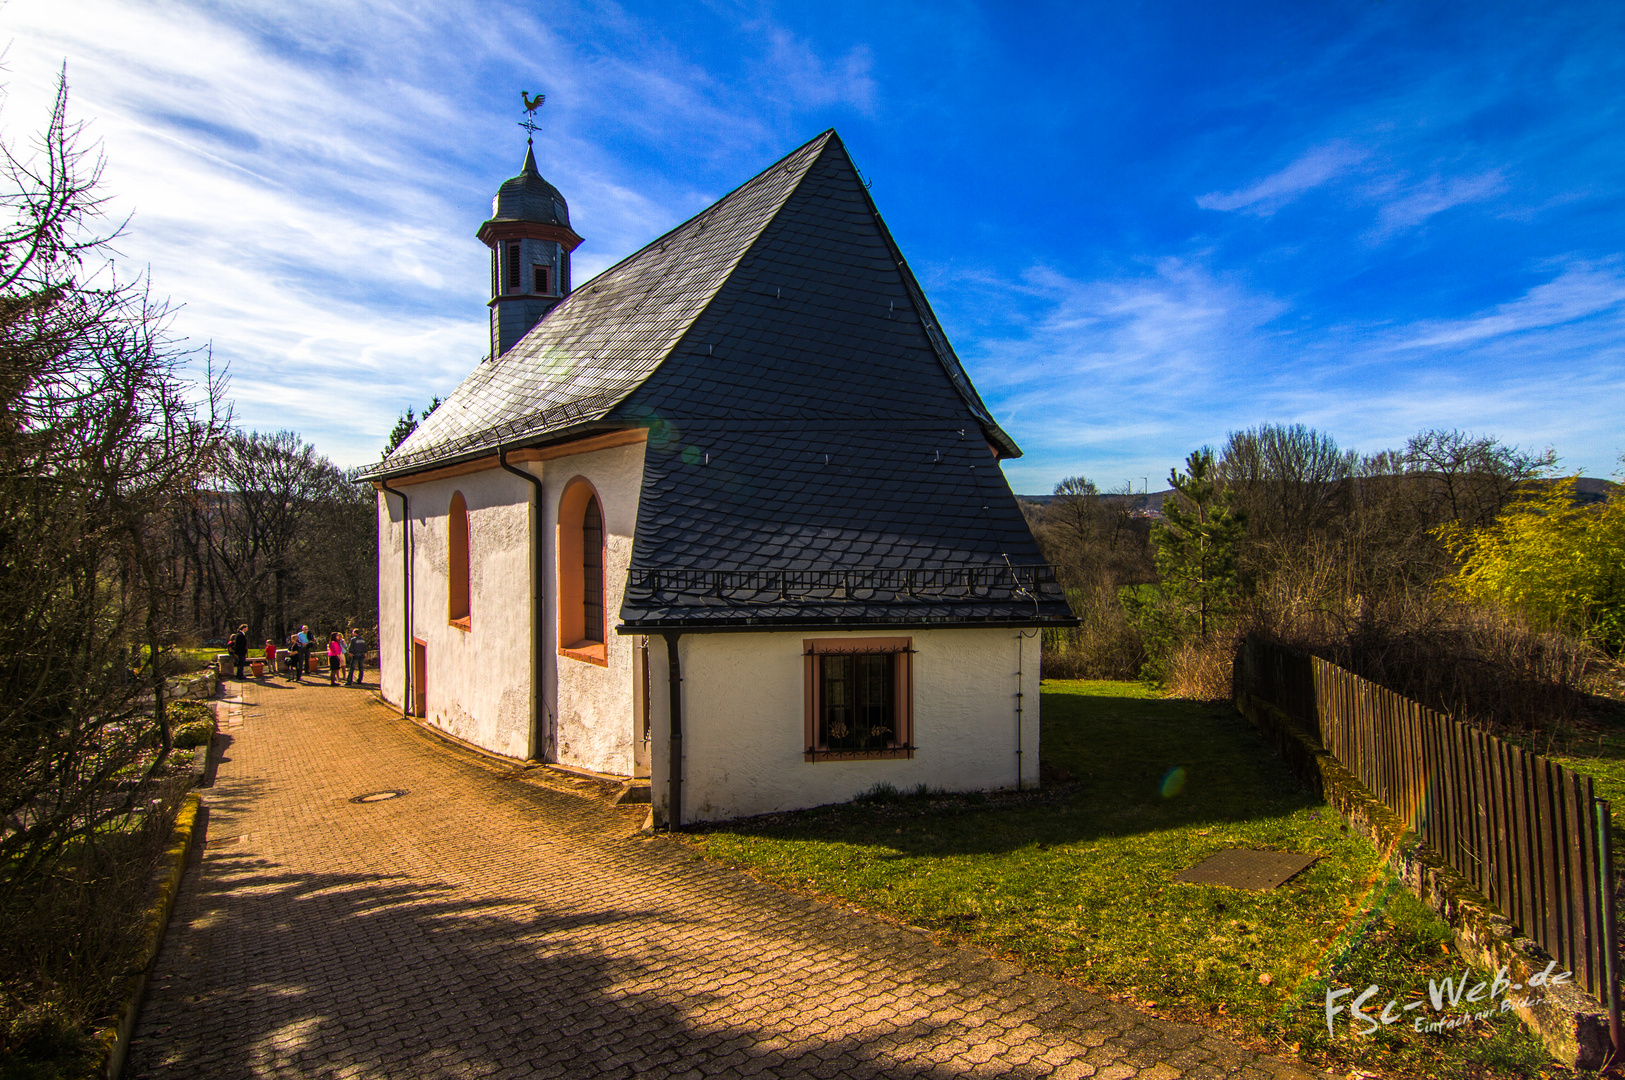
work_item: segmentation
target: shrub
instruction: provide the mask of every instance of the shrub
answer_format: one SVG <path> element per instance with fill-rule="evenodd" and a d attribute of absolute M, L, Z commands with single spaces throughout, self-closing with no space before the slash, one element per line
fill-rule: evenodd
<path fill-rule="evenodd" d="M 215 732 L 215 723 L 212 718 L 205 721 L 200 721 L 183 725 L 176 732 L 173 743 L 176 748 L 184 750 L 206 745 L 210 742 Z"/>
<path fill-rule="evenodd" d="M 1462 599 L 1523 614 L 1535 627 L 1586 638 L 1617 655 L 1625 645 L 1625 497 L 1617 493 L 1601 506 L 1577 506 L 1574 495 L 1575 479 L 1569 478 L 1547 485 L 1512 504 L 1489 524 L 1472 529 L 1454 526 L 1439 530 L 1441 537 L 1461 564 L 1446 584 L 1449 591 Z"/>
<path fill-rule="evenodd" d="M 923 783 L 917 785 L 911 790 L 900 790 L 889 782 L 881 781 L 854 797 L 853 802 L 861 804 L 892 804 L 912 800 L 922 800 L 946 794 L 943 789 L 934 789 Z"/>

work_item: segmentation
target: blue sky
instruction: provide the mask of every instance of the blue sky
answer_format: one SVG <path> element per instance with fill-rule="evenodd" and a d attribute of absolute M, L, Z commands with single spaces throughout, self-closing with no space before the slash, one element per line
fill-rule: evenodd
<path fill-rule="evenodd" d="M 1011 4 L 767 3 L 494 4 L 128 3 L 13 0 L 0 10 L 8 70 L 2 123 L 14 142 L 44 119 L 54 72 L 66 59 L 75 113 L 104 144 L 116 211 L 133 214 L 119 263 L 150 267 L 156 290 L 184 304 L 174 329 L 230 363 L 238 419 L 246 426 L 297 429 L 343 465 L 374 459 L 399 411 L 450 390 L 485 352 L 486 252 L 472 234 L 524 152 L 519 90 L 548 94 L 536 147 L 542 170 L 571 201 L 578 283 L 684 219 L 827 126 L 837 127 L 983 395 L 1027 455 L 1005 467 L 1017 492 L 1044 492 L 1065 475 L 1157 486 L 1189 450 L 1260 422 L 1305 422 L 1364 452 L 1398 445 L 1424 427 L 1463 428 L 1559 453 L 1563 469 L 1613 475 L 1625 440 L 1625 6 L 1615 3 Z"/>

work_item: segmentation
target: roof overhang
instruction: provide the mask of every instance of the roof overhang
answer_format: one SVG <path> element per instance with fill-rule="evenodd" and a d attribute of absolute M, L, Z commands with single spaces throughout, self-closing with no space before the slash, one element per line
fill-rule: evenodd
<path fill-rule="evenodd" d="M 482 223 L 476 233 L 478 239 L 490 247 L 504 240 L 523 239 L 543 239 L 559 243 L 568 251 L 572 251 L 584 240 L 570 228 L 546 223 L 517 220 L 491 219 Z"/>
<path fill-rule="evenodd" d="M 768 633 L 841 632 L 891 630 L 994 629 L 1040 629 L 1050 627 L 1073 627 L 1081 625 L 1081 620 L 1075 616 L 1066 617 L 974 620 L 961 618 L 927 619 L 872 619 L 787 621 L 744 618 L 736 620 L 673 621 L 649 621 L 621 624 L 614 629 L 617 635 L 688 633 Z"/>
<path fill-rule="evenodd" d="M 505 452 L 509 462 L 538 461 L 646 441 L 649 429 L 620 422 L 595 421 L 541 434 L 507 441 L 496 439 L 465 452 L 394 468 L 387 461 L 354 476 L 355 482 L 372 482 L 376 487 L 380 480 L 388 480 L 398 485 L 416 484 L 497 467 L 499 455 Z"/>

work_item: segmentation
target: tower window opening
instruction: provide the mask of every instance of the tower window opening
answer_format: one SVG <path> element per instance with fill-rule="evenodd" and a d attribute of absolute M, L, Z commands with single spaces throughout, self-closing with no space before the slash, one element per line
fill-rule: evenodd
<path fill-rule="evenodd" d="M 550 294 L 554 291 L 550 288 L 550 267 L 539 264 L 533 267 L 533 292 L 540 294 Z"/>
<path fill-rule="evenodd" d="M 507 291 L 511 293 L 521 292 L 522 284 L 520 273 L 521 261 L 521 245 L 517 242 L 508 244 Z"/>

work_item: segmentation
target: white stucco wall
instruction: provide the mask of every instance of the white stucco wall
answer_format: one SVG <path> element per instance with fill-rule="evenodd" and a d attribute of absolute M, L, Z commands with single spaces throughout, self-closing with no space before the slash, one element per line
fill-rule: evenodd
<path fill-rule="evenodd" d="M 524 759 L 531 754 L 530 485 L 500 470 L 489 470 L 406 487 L 412 516 L 412 634 L 426 644 L 426 720 L 458 737 L 503 755 Z M 390 494 L 389 538 L 380 534 L 380 655 L 384 663 L 383 695 L 400 704 L 406 651 L 400 628 L 400 546 L 399 499 Z M 468 508 L 470 572 L 470 630 L 464 631 L 449 622 L 449 508 L 453 494 L 461 491 Z"/>
<path fill-rule="evenodd" d="M 552 761 L 624 776 L 634 771 L 634 705 L 633 638 L 615 635 L 628 574 L 642 478 L 645 445 L 640 443 L 546 461 L 544 478 L 547 494 L 548 568 L 555 568 L 558 506 L 570 481 L 579 476 L 590 482 L 598 493 L 605 530 L 605 569 L 606 667 L 558 654 L 557 617 L 548 619 L 548 654 L 552 657 L 556 675 L 552 696 L 555 738 Z M 549 584 L 549 598 L 557 591 Z"/>
<path fill-rule="evenodd" d="M 689 634 L 682 636 L 685 821 L 722 819 L 845 801 L 884 780 L 903 790 L 921 784 L 955 791 L 1014 787 L 1037 782 L 1039 759 L 1038 639 L 1011 628 L 904 631 Z M 427 721 L 490 751 L 516 758 L 533 757 L 620 775 L 632 775 L 641 738 L 637 709 L 636 636 L 606 635 L 606 667 L 558 654 L 556 539 L 560 499 L 573 479 L 586 478 L 598 493 L 605 524 L 605 609 L 610 628 L 616 623 L 629 568 L 645 450 L 639 443 L 521 465 L 543 481 L 538 528 L 544 574 L 541 650 L 531 648 L 532 486 L 507 472 L 491 469 L 405 487 L 411 502 L 412 634 L 427 646 Z M 803 639 L 898 637 L 913 638 L 913 740 L 914 758 L 805 762 Z M 378 494 L 381 691 L 386 700 L 401 704 L 407 651 L 402 630 L 402 531 L 400 498 Z M 670 714 L 665 640 L 650 640 L 651 779 L 658 812 L 668 804 Z M 469 506 L 472 629 L 451 626 L 448 617 L 448 511 L 457 490 Z M 531 684 L 539 656 L 541 724 L 532 727 Z M 1023 706 L 1019 737 L 1016 718 L 1018 682 Z"/>
<path fill-rule="evenodd" d="M 681 639 L 684 753 L 682 808 L 684 821 L 717 820 L 845 801 L 883 781 L 905 790 L 920 784 L 951 790 L 988 790 L 1017 786 L 1017 671 L 1021 671 L 1020 773 L 1023 786 L 1037 784 L 1039 760 L 1039 656 L 1037 636 L 1022 638 L 1016 629 L 958 629 L 855 633 L 690 634 Z M 913 759 L 804 761 L 804 638 L 894 637 L 913 638 L 913 741 L 918 748 Z M 654 730 L 653 797 L 662 815 L 669 796 L 669 722 L 666 654 L 662 638 L 651 649 Z"/>
<path fill-rule="evenodd" d="M 605 611 L 611 629 L 617 619 L 629 568 L 645 447 L 639 443 L 519 465 L 542 480 L 539 538 L 544 575 L 541 649 L 532 649 L 532 484 L 496 468 L 403 487 L 411 503 L 411 634 L 427 644 L 426 721 L 485 749 L 514 758 L 539 758 L 625 776 L 633 772 L 635 730 L 633 640 L 608 634 L 605 667 L 558 655 L 556 529 L 560 499 L 571 480 L 583 476 L 598 492 L 605 524 Z M 381 693 L 388 702 L 402 705 L 407 651 L 402 628 L 402 535 L 400 498 L 390 492 L 378 493 Z M 448 516 L 452 495 L 460 490 L 467 504 L 470 529 L 471 614 L 469 632 L 451 625 L 448 618 Z M 542 710 L 540 727 L 532 728 L 531 682 L 539 654 Z"/>
<path fill-rule="evenodd" d="M 399 707 L 402 701 L 405 649 L 401 628 L 402 572 L 402 547 L 404 531 L 401 527 L 401 500 L 390 492 L 377 491 L 375 497 L 379 558 L 378 563 L 379 641 L 371 642 L 371 657 L 378 661 L 381 697 Z"/>

